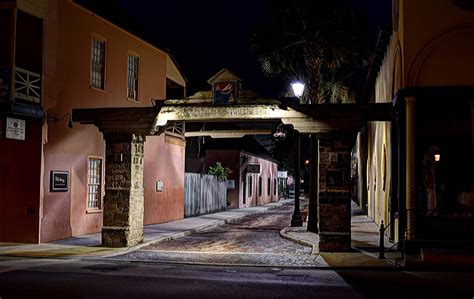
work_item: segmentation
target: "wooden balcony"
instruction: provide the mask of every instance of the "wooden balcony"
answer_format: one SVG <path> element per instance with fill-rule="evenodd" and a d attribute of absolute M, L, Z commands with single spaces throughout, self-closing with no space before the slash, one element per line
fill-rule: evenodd
<path fill-rule="evenodd" d="M 20 102 L 32 104 L 37 104 L 41 105 L 42 83 L 42 79 L 40 74 L 36 73 L 16 67 L 9 69 L 0 69 L 0 100 L 9 101 Z"/>

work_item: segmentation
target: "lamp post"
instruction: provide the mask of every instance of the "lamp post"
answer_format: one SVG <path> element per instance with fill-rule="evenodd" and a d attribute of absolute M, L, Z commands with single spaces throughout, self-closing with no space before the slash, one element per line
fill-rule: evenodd
<path fill-rule="evenodd" d="M 300 133 L 295 129 L 295 136 L 296 148 L 294 157 L 295 177 L 295 194 L 294 207 L 294 211 L 291 222 L 291 227 L 298 227 L 302 226 L 302 219 L 300 213 Z M 293 90 L 294 96 L 299 98 L 303 95 L 305 86 L 301 81 L 296 81 L 291 84 Z"/>

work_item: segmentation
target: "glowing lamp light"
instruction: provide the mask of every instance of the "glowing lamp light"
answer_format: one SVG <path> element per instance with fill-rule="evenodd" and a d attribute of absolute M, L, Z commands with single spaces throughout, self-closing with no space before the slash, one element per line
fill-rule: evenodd
<path fill-rule="evenodd" d="M 304 164 L 307 165 L 311 164 L 310 163 L 310 161 L 309 160 L 305 160 Z"/>
<path fill-rule="evenodd" d="M 291 84 L 293 90 L 294 96 L 299 98 L 303 95 L 305 86 L 304 83 L 300 82 L 301 81 L 296 81 Z"/>
<path fill-rule="evenodd" d="M 440 154 L 435 154 L 434 157 L 435 161 L 438 162 L 440 161 Z"/>

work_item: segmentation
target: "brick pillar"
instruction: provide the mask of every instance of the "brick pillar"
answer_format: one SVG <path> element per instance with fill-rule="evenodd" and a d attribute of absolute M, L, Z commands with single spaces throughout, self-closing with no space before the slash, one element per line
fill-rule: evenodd
<path fill-rule="evenodd" d="M 144 153 L 144 137 L 133 134 L 126 134 L 122 135 L 114 134 L 105 134 L 106 146 L 105 192 L 104 203 L 104 225 L 102 231 L 102 245 L 106 247 L 119 247 L 132 246 L 141 242 L 143 238 L 144 202 L 143 177 Z"/>
<path fill-rule="evenodd" d="M 351 250 L 351 190 L 350 176 L 351 164 L 351 151 L 354 143 L 354 139 L 352 135 L 318 134 L 319 144 L 319 174 L 318 207 L 319 233 L 320 238 L 319 249 L 324 252 L 342 252 Z"/>

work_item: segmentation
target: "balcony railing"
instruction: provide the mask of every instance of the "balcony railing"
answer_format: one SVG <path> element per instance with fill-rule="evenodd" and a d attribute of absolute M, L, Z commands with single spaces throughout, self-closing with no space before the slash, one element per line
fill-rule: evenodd
<path fill-rule="evenodd" d="M 32 72 L 16 67 L 13 70 L 13 76 L 14 80 L 13 87 L 13 96 L 15 99 L 19 99 L 30 102 L 41 104 L 41 75 L 36 73 Z"/>

